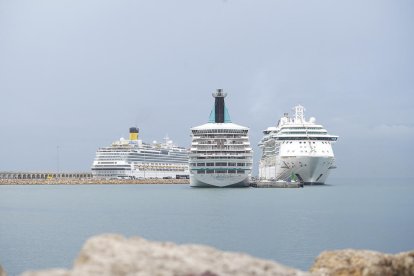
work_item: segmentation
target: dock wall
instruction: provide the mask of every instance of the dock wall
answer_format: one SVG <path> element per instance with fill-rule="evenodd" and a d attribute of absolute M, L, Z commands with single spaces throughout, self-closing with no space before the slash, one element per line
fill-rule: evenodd
<path fill-rule="evenodd" d="M 154 178 L 148 179 L 98 179 L 92 177 L 92 173 L 88 172 L 59 173 L 48 172 L 0 172 L 0 185 L 47 185 L 66 184 L 70 185 L 91 184 L 189 184 L 189 179 L 158 179 Z"/>
<path fill-rule="evenodd" d="M 59 179 L 63 178 L 67 179 L 92 178 L 92 173 L 90 172 L 78 172 L 66 173 L 46 172 L 0 172 L 0 179 Z"/>

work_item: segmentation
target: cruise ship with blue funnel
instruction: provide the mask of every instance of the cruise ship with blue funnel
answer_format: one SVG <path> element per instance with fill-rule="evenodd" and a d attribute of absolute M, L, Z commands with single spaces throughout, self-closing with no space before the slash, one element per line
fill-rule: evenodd
<path fill-rule="evenodd" d="M 190 152 L 190 185 L 193 187 L 244 187 L 249 186 L 249 181 L 251 176 L 253 152 L 249 140 L 248 134 L 249 128 L 232 123 L 224 99 L 228 94 L 219 89 L 212 94 L 215 99 L 214 106 L 210 114 L 208 123 L 195 127 L 191 128 L 191 132 L 192 142 Z"/>

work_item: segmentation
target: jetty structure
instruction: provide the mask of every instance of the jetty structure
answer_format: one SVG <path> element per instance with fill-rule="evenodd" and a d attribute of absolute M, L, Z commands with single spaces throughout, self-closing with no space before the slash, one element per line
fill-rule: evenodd
<path fill-rule="evenodd" d="M 55 172 L 49 171 L 39 172 L 19 171 L 15 172 L 7 171 L 2 171 L 4 172 L 0 172 L 0 179 L 7 179 L 11 180 L 12 179 L 16 180 L 20 179 L 24 180 L 29 179 L 34 179 L 32 180 L 39 179 L 88 179 L 92 178 L 92 173 L 90 172 Z"/>
<path fill-rule="evenodd" d="M 208 123 L 191 128 L 191 134 L 192 140 L 190 152 L 190 186 L 195 187 L 247 187 L 251 176 L 253 159 L 253 151 L 251 147 L 248 135 L 249 128 L 232 123 L 224 99 L 228 95 L 222 89 L 219 89 L 211 95 L 215 98 L 214 106 L 210 114 Z"/>

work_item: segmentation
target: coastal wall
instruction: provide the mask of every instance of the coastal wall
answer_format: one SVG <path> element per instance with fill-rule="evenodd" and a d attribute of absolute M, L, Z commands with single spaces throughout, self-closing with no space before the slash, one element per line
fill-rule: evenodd
<path fill-rule="evenodd" d="M 189 184 L 189 179 L 115 179 L 107 180 L 88 178 L 53 178 L 49 179 L 0 179 L 0 185 L 80 185 L 103 184 Z"/>
<path fill-rule="evenodd" d="M 84 245 L 71 269 L 54 269 L 39 271 L 27 271 L 22 276 L 69 276 L 82 275 L 86 276 L 99 275 L 180 275 L 193 276 L 268 275 L 327 275 L 337 276 L 342 275 L 400 275 L 405 276 L 414 275 L 414 251 L 391 255 L 378 252 L 362 250 L 343 250 L 323 252 L 316 260 L 308 273 L 297 269 L 288 267 L 273 261 L 256 258 L 246 254 L 221 251 L 212 247 L 200 245 L 179 245 L 169 242 L 159 242 L 149 241 L 139 237 L 126 238 L 120 235 L 106 234 L 90 238 Z"/>
<path fill-rule="evenodd" d="M 1 171 L 0 174 L 0 179 L 46 179 L 67 178 L 92 178 L 92 173 L 90 172 L 73 172 L 67 173 L 45 172 L 7 172 Z"/>

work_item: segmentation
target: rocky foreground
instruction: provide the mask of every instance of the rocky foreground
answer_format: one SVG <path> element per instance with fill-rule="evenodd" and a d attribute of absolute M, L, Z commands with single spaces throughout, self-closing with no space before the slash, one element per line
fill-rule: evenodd
<path fill-rule="evenodd" d="M 53 269 L 41 271 L 33 271 L 25 272 L 22 276 L 52 276 L 127 275 L 169 275 L 192 276 L 241 275 L 414 275 L 414 251 L 394 255 L 384 254 L 378 252 L 359 250 L 344 250 L 323 252 L 316 260 L 309 273 L 282 265 L 273 261 L 260 259 L 242 253 L 224 252 L 211 247 L 199 245 L 179 245 L 168 242 L 157 242 L 149 241 L 139 237 L 125 238 L 119 235 L 107 235 L 94 236 L 86 242 L 75 262 L 73 268 L 69 270 L 61 269 Z"/>

